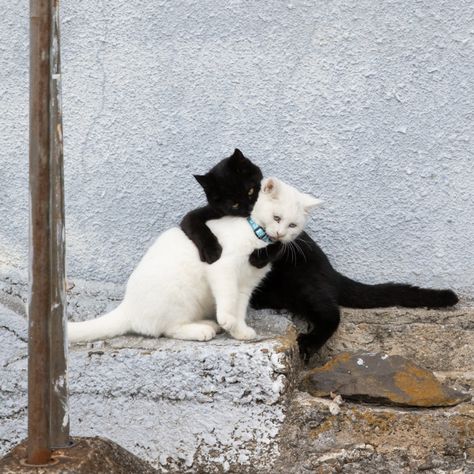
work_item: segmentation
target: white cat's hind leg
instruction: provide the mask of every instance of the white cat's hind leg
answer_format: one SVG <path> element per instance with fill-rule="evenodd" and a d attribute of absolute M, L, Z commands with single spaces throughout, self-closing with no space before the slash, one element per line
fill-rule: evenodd
<path fill-rule="evenodd" d="M 223 328 L 215 321 L 211 320 L 202 320 L 198 323 L 206 324 L 213 328 L 215 330 L 216 334 L 223 332 Z"/>
<path fill-rule="evenodd" d="M 164 334 L 167 337 L 171 338 L 184 340 L 207 341 L 213 339 L 216 335 L 216 329 L 206 321 L 199 321 L 201 322 L 188 323 L 175 326 L 167 329 Z"/>

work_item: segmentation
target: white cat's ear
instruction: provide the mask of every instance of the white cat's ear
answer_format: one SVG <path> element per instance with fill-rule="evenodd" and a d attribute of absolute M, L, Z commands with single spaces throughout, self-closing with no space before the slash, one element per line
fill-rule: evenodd
<path fill-rule="evenodd" d="M 261 184 L 261 188 L 263 192 L 264 193 L 269 195 L 273 198 L 275 198 L 276 197 L 278 193 L 279 181 L 277 178 L 271 177 L 263 180 Z"/>
<path fill-rule="evenodd" d="M 305 212 L 307 213 L 312 209 L 319 206 L 323 203 L 323 201 L 303 192 L 302 198 L 302 202 L 304 209 Z"/>

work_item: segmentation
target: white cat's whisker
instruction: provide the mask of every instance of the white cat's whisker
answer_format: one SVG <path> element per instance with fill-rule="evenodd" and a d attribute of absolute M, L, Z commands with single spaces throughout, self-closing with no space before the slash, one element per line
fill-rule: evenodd
<path fill-rule="evenodd" d="M 297 239 L 302 242 L 310 249 L 311 249 L 311 242 L 302 238 Z"/>
<path fill-rule="evenodd" d="M 306 262 L 307 262 L 307 258 L 303 250 L 299 244 L 298 245 L 297 241 L 293 241 L 293 243 L 295 247 L 300 253 L 303 257 L 305 261 Z"/>
<path fill-rule="evenodd" d="M 295 252 L 293 244 L 294 243 L 290 241 L 289 244 L 290 250 L 291 248 L 292 259 L 292 263 L 295 264 L 296 264 L 295 256 Z"/>

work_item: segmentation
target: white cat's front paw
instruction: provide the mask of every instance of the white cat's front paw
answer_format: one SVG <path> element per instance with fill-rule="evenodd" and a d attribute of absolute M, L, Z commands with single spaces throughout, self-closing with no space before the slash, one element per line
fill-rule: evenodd
<path fill-rule="evenodd" d="M 255 330 L 247 325 L 243 324 L 238 326 L 234 329 L 230 331 L 231 336 L 239 340 L 250 340 L 256 338 L 257 334 Z"/>
<path fill-rule="evenodd" d="M 230 315 L 226 315 L 222 316 L 218 316 L 217 319 L 219 324 L 225 331 L 230 332 L 235 328 L 236 324 L 236 318 Z"/>

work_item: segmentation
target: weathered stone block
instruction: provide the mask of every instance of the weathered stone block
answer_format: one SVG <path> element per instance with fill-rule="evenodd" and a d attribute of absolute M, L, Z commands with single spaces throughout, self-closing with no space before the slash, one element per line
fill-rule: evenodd
<path fill-rule="evenodd" d="M 273 472 L 289 474 L 300 474 L 306 472 L 320 473 L 373 474 L 383 473 L 398 474 L 411 474 L 420 470 L 436 473 L 451 472 L 467 473 L 474 471 L 474 460 L 469 453 L 474 439 L 474 408 L 472 404 L 462 404 L 452 408 L 434 409 L 408 409 L 371 406 L 348 402 L 344 403 L 336 416 L 330 412 L 331 400 L 313 397 L 307 393 L 296 391 L 289 407 L 280 443 L 281 455 Z"/>
<path fill-rule="evenodd" d="M 295 329 L 288 320 L 270 312 L 255 314 L 250 322 L 257 330 L 260 339 L 243 343 L 224 335 L 204 343 L 129 336 L 91 344 L 72 346 L 69 354 L 70 410 L 72 435 L 101 436 L 112 439 L 136 455 L 150 462 L 157 468 L 165 468 L 173 472 L 196 472 L 201 469 L 208 473 L 236 469 L 240 472 L 251 472 L 271 466 L 279 455 L 278 435 L 299 367 Z M 26 320 L 10 312 L 5 319 L 3 333 L 12 339 L 8 357 L 1 369 L 0 398 L 5 402 L 2 406 L 2 447 L 5 452 L 26 436 L 26 418 Z"/>
<path fill-rule="evenodd" d="M 427 370 L 400 356 L 390 356 L 386 354 L 361 352 L 353 353 L 346 352 L 336 356 L 322 367 L 310 370 L 304 377 L 300 387 L 314 396 L 323 397 L 333 393 L 338 394 L 347 399 L 391 405 L 419 407 L 433 407 L 452 406 L 471 399 L 470 395 L 453 389 L 439 382 L 431 371 Z"/>

